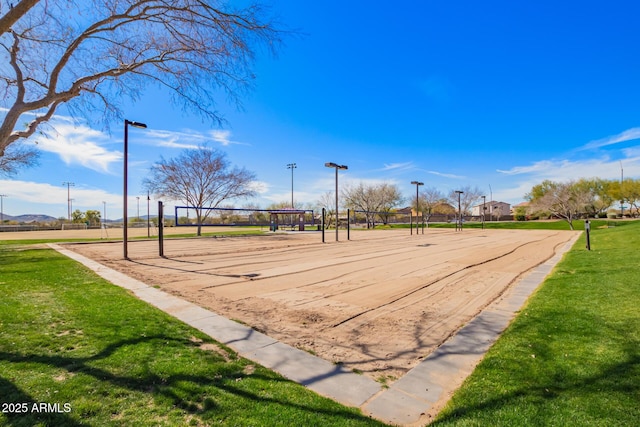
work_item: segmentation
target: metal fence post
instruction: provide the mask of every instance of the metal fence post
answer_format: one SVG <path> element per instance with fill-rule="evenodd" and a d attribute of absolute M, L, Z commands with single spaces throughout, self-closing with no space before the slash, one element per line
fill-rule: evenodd
<path fill-rule="evenodd" d="M 322 208 L 321 228 L 322 230 L 322 241 L 324 244 L 325 240 L 325 208 Z"/>
<path fill-rule="evenodd" d="M 164 258 L 164 235 L 163 230 L 164 226 L 163 207 L 163 202 L 158 200 L 158 230 L 159 252 L 159 256 Z"/>

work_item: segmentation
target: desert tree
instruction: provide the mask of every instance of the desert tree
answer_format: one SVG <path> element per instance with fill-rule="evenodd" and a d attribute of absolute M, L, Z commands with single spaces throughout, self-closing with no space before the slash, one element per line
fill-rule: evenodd
<path fill-rule="evenodd" d="M 256 222 L 262 224 L 269 222 L 267 217 L 258 204 L 253 202 L 250 202 L 243 205 L 242 208 L 248 210 L 254 211 L 250 214 L 249 219 L 252 224 Z"/>
<path fill-rule="evenodd" d="M 469 185 L 467 185 L 450 191 L 447 196 L 447 200 L 451 205 L 455 207 L 457 213 L 458 202 L 460 199 L 460 207 L 462 215 L 468 214 L 471 208 L 476 201 L 481 197 L 483 193 L 477 186 L 473 187 Z M 456 190 L 461 191 L 460 198 Z"/>
<path fill-rule="evenodd" d="M 590 179 L 582 178 L 575 183 L 577 192 L 583 194 L 585 205 L 584 209 L 587 214 L 594 217 L 603 212 L 606 212 L 609 207 L 613 204 L 615 200 L 612 195 L 612 191 L 616 186 L 617 182 L 612 181 L 599 178 L 592 178 Z"/>
<path fill-rule="evenodd" d="M 342 192 L 342 196 L 345 206 L 351 209 L 364 212 L 367 228 L 375 225 L 375 216 L 381 205 L 381 198 L 377 191 L 375 185 L 366 185 L 361 182 L 357 185 L 349 185 L 343 186 Z"/>
<path fill-rule="evenodd" d="M 320 196 L 316 203 L 318 210 L 321 211 L 324 207 L 325 211 L 325 219 L 324 217 L 325 225 L 325 229 L 330 227 L 335 216 L 335 193 L 332 191 L 327 191 Z"/>
<path fill-rule="evenodd" d="M 255 192 L 251 185 L 255 178 L 255 174 L 243 168 L 232 167 L 223 152 L 203 146 L 199 148 L 184 150 L 178 157 L 167 160 L 163 158 L 152 166 L 148 176 L 143 183 L 144 187 L 159 198 L 166 198 L 185 203 L 187 207 L 195 209 L 197 224 L 197 235 L 201 236 L 201 226 L 208 217 L 212 211 L 204 208 L 215 208 L 230 200 L 254 196 Z"/>
<path fill-rule="evenodd" d="M 86 220 L 90 226 L 99 226 L 101 222 L 101 214 L 99 210 L 88 210 L 85 212 L 85 216 Z"/>
<path fill-rule="evenodd" d="M 375 220 L 376 216 L 381 216 L 384 222 L 388 222 L 388 217 L 393 209 L 404 199 L 396 185 L 387 183 L 371 184 L 365 184 L 361 182 L 357 185 L 348 185 L 343 188 L 342 195 L 345 205 L 350 208 L 364 212 L 367 224 L 367 228 L 375 227 Z"/>
<path fill-rule="evenodd" d="M 438 205 L 442 203 L 445 199 L 444 195 L 441 191 L 434 187 L 427 187 L 419 193 L 419 202 L 420 206 L 418 207 L 415 206 L 415 199 L 412 199 L 413 201 L 412 207 L 417 209 L 417 211 L 421 210 L 425 219 L 428 225 L 432 214 L 436 213 L 435 211 Z"/>
<path fill-rule="evenodd" d="M 71 219 L 73 223 L 85 223 L 86 221 L 84 212 L 83 212 L 78 209 L 76 209 L 76 210 L 72 212 Z"/>
<path fill-rule="evenodd" d="M 257 1 L 242 2 L 244 6 L 217 0 L 69 0 L 62 1 L 16 0 L 10 6 L 7 0 L 0 4 L 0 158 L 12 143 L 31 136 L 49 121 L 63 104 L 73 116 L 98 117 L 103 126 L 121 115 L 121 106 L 126 102 L 139 98 L 149 83 L 168 90 L 174 102 L 185 110 L 197 113 L 217 125 L 224 121 L 215 104 L 222 94 L 238 104 L 243 91 L 251 88 L 254 75 L 251 69 L 258 47 L 265 47 L 273 52 L 277 49 L 282 33 Z"/>
<path fill-rule="evenodd" d="M 381 200 L 381 205 L 379 209 L 381 213 L 380 215 L 382 219 L 384 224 L 387 224 L 389 222 L 389 218 L 393 211 L 405 200 L 399 189 L 397 185 L 393 184 L 384 183 L 381 184 L 379 189 Z"/>
<path fill-rule="evenodd" d="M 546 180 L 532 188 L 531 192 L 525 195 L 525 199 L 530 202 L 530 208 L 534 211 L 543 212 L 547 212 L 551 215 L 563 219 L 568 223 L 571 230 L 574 229 L 573 222 L 579 215 L 585 212 L 586 206 L 589 202 L 590 192 L 586 190 L 575 181 L 561 182 L 555 182 L 550 180 Z"/>
<path fill-rule="evenodd" d="M 636 217 L 640 212 L 640 179 L 633 179 L 627 178 L 621 183 L 620 188 L 621 200 L 627 201 L 630 205 L 629 213 L 632 214 L 634 208 Z"/>

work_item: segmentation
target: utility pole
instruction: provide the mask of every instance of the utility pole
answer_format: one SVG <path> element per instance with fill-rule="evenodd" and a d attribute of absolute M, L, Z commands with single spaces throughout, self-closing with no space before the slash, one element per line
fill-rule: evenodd
<path fill-rule="evenodd" d="M 68 194 L 67 203 L 68 201 L 68 220 L 71 221 L 71 204 L 70 191 L 70 187 L 76 186 L 75 185 L 75 183 L 66 181 L 68 182 L 63 182 L 62 185 L 66 185 L 67 186 Z"/>
<path fill-rule="evenodd" d="M 4 194 L 0 194 L 0 225 L 4 223 L 3 204 L 3 198 L 8 196 Z"/>

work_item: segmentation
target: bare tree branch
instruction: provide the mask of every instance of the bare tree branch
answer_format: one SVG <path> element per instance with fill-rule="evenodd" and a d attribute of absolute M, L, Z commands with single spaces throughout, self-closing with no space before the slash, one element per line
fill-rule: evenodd
<path fill-rule="evenodd" d="M 5 176 L 7 177 L 15 175 L 19 169 L 33 166 L 38 163 L 39 152 L 33 147 L 26 146 L 22 144 L 15 144 L 6 150 L 6 151 L 4 156 L 0 157 L 0 176 Z"/>
<path fill-rule="evenodd" d="M 12 6 L 7 13 L 0 17 L 0 35 L 8 32 L 15 23 L 21 18 L 34 6 L 40 1 L 38 0 L 20 0 L 17 4 Z"/>
<path fill-rule="evenodd" d="M 198 225 L 198 235 L 201 235 L 201 225 L 211 211 L 201 208 L 214 208 L 226 201 L 239 198 L 251 197 L 256 194 L 250 185 L 255 179 L 255 175 L 244 168 L 231 168 L 224 153 L 217 150 L 212 150 L 204 146 L 198 149 L 185 150 L 178 158 L 168 160 L 162 159 L 151 168 L 149 177 L 145 179 L 144 186 L 151 192 L 158 196 L 185 202 L 187 206 L 194 208 L 196 212 Z"/>
<path fill-rule="evenodd" d="M 262 45 L 274 52 L 282 34 L 257 2 L 239 9 L 219 0 L 71 0 L 63 2 L 39 2 L 35 0 L 22 0 L 0 18 L 0 79 L 0 107 L 6 108 L 0 124 L 0 158 L 10 144 L 30 136 L 64 104 L 73 112 L 80 113 L 102 110 L 105 125 L 111 118 L 120 116 L 120 106 L 124 99 L 136 99 L 148 83 L 155 83 L 171 90 L 177 103 L 217 124 L 224 120 L 215 107 L 221 91 L 238 103 L 241 94 L 251 86 L 254 76 L 251 69 L 256 47 Z M 29 114 L 29 122 L 23 129 L 17 125 Z M 96 17 L 93 21 L 86 20 L 87 16 Z"/>

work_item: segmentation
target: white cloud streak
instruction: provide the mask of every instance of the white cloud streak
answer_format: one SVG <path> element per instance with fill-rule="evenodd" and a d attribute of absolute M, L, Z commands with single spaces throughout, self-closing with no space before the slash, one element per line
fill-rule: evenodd
<path fill-rule="evenodd" d="M 446 178 L 457 179 L 466 179 L 466 177 L 464 176 L 439 172 L 438 171 L 428 170 L 424 170 L 426 173 Z"/>
<path fill-rule="evenodd" d="M 403 170 L 409 170 L 414 168 L 414 163 L 410 161 L 408 162 L 397 163 L 385 164 L 383 166 L 382 171 Z"/>
<path fill-rule="evenodd" d="M 581 148 L 584 150 L 588 150 L 600 148 L 606 146 L 617 144 L 623 142 L 640 139 L 640 127 L 636 127 L 624 131 L 616 135 L 611 136 L 597 140 L 592 141 Z"/>
<path fill-rule="evenodd" d="M 144 136 L 140 139 L 143 144 L 180 149 L 196 149 L 207 143 L 212 142 L 225 146 L 234 144 L 241 145 L 249 145 L 244 143 L 231 140 L 231 131 L 225 130 L 212 130 L 205 134 L 200 132 L 194 131 L 188 129 L 180 131 L 171 131 L 159 129 L 146 129 Z"/>
<path fill-rule="evenodd" d="M 98 172 L 112 174 L 112 164 L 121 162 L 124 154 L 118 150 L 110 150 L 105 147 L 113 142 L 113 137 L 103 132 L 93 129 L 82 123 L 74 125 L 74 120 L 67 116 L 55 116 L 42 130 L 40 135 L 34 136 L 29 140 L 36 141 L 40 150 L 58 155 L 67 165 L 79 165 Z M 212 130 L 206 133 L 189 130 L 175 131 L 149 128 L 136 134 L 136 143 L 177 149 L 196 149 L 209 142 L 225 146 L 233 144 L 246 144 L 232 140 L 231 130 Z"/>
<path fill-rule="evenodd" d="M 50 205 L 66 205 L 68 195 L 66 186 L 57 186 L 46 183 L 14 180 L 0 180 L 0 187 L 10 189 L 8 196 L 13 199 L 31 203 Z M 72 187 L 71 190 L 73 201 L 74 211 L 76 206 L 82 210 L 87 209 L 100 209 L 103 201 L 110 205 L 115 205 L 122 206 L 122 195 L 112 194 L 100 189 L 93 189 L 78 187 Z"/>
<path fill-rule="evenodd" d="M 53 130 L 45 130 L 42 137 L 36 138 L 39 149 L 56 154 L 68 165 L 73 164 L 78 164 L 95 171 L 103 173 L 111 173 L 111 165 L 122 161 L 123 155 L 120 151 L 109 151 L 103 146 L 111 142 L 109 137 L 103 133 L 82 125 L 75 126 L 67 122 L 60 121 L 53 124 Z"/>

